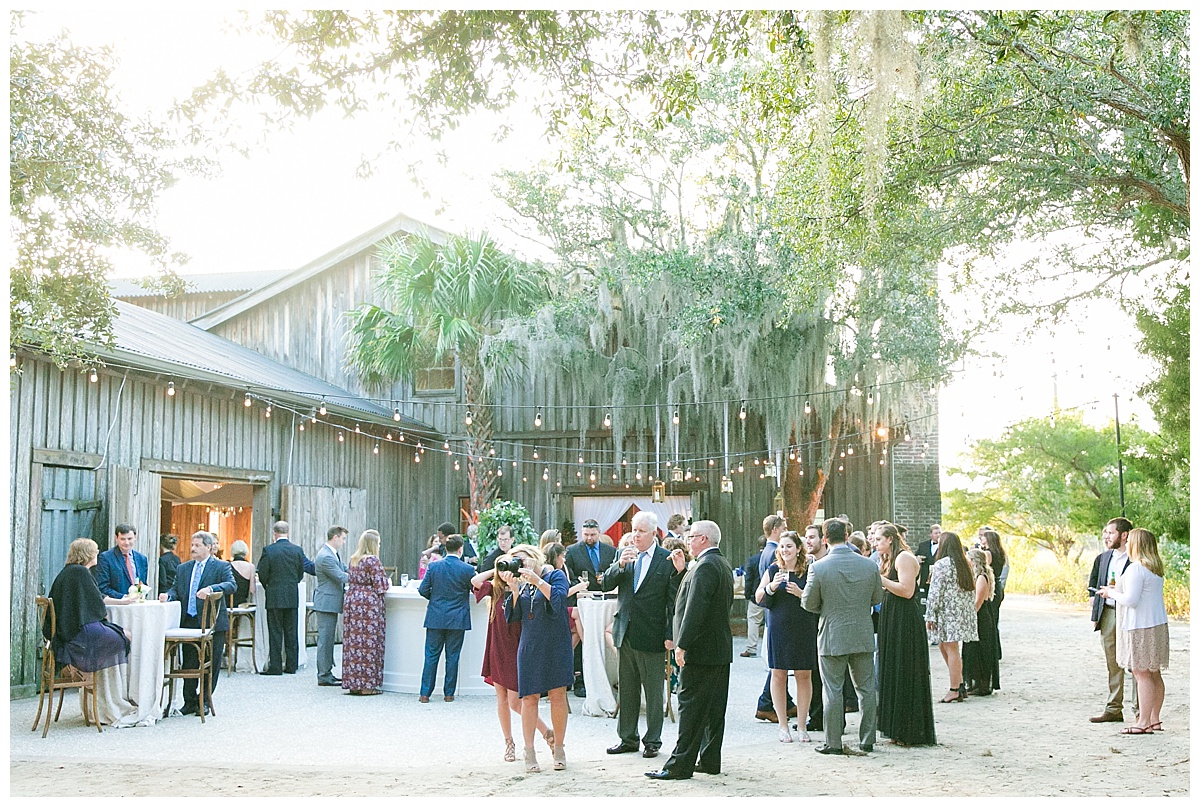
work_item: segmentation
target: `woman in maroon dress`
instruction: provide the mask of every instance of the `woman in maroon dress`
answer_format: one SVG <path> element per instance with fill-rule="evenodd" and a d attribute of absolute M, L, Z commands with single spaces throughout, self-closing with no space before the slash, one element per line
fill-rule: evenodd
<path fill-rule="evenodd" d="M 518 697 L 517 654 L 522 626 L 520 622 L 510 623 L 506 621 L 503 604 L 509 588 L 492 568 L 478 574 L 471 580 L 478 602 L 490 595 L 491 601 L 482 672 L 485 682 L 494 687 L 498 720 L 505 739 L 504 761 L 516 762 L 515 745 L 512 735 L 511 713 L 520 714 L 520 701 Z M 553 733 L 539 717 L 538 730 L 553 749 Z M 502 554 L 496 561 L 509 561 L 512 555 Z"/>
<path fill-rule="evenodd" d="M 351 556 L 347 590 L 344 601 L 343 616 L 342 687 L 353 695 L 375 695 L 381 692 L 383 672 L 385 632 L 384 611 L 384 593 L 390 588 L 390 580 L 378 557 L 380 534 L 375 530 L 366 530 L 360 537 L 355 554 Z"/>

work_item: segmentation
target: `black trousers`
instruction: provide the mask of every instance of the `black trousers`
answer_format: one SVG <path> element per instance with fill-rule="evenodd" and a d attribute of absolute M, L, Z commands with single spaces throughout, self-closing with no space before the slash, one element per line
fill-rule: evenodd
<path fill-rule="evenodd" d="M 216 692 L 227 636 L 227 631 L 213 632 L 212 645 L 212 656 L 213 666 L 211 674 L 211 692 Z M 185 679 L 183 683 L 183 696 L 185 706 L 198 704 L 198 689 L 199 681 L 195 679 Z M 182 645 L 183 668 L 196 669 L 199 665 L 198 653 L 195 645 Z M 199 627 L 198 624 L 191 627 Z"/>
<path fill-rule="evenodd" d="M 299 606 L 280 608 L 267 608 L 267 620 L 269 647 L 269 655 L 268 670 L 295 673 L 298 666 L 298 645 L 297 630 Z"/>
<path fill-rule="evenodd" d="M 729 686 L 730 664 L 712 665 L 686 663 L 680 672 L 679 715 L 677 742 L 671 757 L 664 766 L 663 770 L 690 776 L 696 766 L 715 772 L 721 769 L 721 753 Z"/>

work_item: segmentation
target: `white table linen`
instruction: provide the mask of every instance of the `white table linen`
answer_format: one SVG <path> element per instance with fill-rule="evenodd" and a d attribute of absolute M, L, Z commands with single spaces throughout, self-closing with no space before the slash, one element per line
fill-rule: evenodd
<path fill-rule="evenodd" d="M 597 599 L 579 596 L 576 605 L 583 627 L 583 672 L 586 695 L 582 708 L 583 715 L 600 717 L 614 717 L 617 710 L 617 702 L 614 693 L 619 668 L 617 652 L 609 643 L 605 632 L 611 628 L 618 605 L 617 598 Z"/>
<path fill-rule="evenodd" d="M 412 580 L 408 587 L 392 585 L 385 595 L 385 640 L 382 690 L 419 695 L 424 662 L 425 632 L 424 621 L 428 601 L 417 592 L 418 581 Z M 490 597 L 477 603 L 471 594 L 471 629 L 466 631 L 460 655 L 456 694 L 491 694 L 494 690 L 482 678 L 482 665 L 486 644 Z M 440 658 L 432 695 L 441 697 L 446 657 L 444 651 Z"/>
<path fill-rule="evenodd" d="M 127 629 L 132 636 L 128 663 L 95 672 L 96 692 L 100 719 L 103 724 L 119 727 L 152 725 L 161 714 L 159 699 L 163 677 L 163 655 L 166 631 L 180 625 L 180 604 L 176 602 L 162 603 L 152 601 L 144 603 L 106 606 L 107 617 L 110 621 Z"/>

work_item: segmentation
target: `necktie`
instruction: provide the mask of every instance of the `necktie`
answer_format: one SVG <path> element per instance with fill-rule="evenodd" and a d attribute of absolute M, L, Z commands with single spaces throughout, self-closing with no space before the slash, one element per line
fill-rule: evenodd
<path fill-rule="evenodd" d="M 189 588 L 188 615 L 194 618 L 197 614 L 196 594 L 199 586 L 199 582 L 202 575 L 202 568 L 203 564 L 198 562 L 194 566 Z"/>
<path fill-rule="evenodd" d="M 639 554 L 635 564 L 635 583 L 634 590 L 637 591 L 641 584 L 642 580 L 642 572 L 646 558 L 646 552 L 639 553 Z"/>
<path fill-rule="evenodd" d="M 598 574 L 599 572 L 599 554 L 597 545 L 593 545 L 588 547 L 589 554 L 594 571 Z"/>
<path fill-rule="evenodd" d="M 129 553 L 125 554 L 126 568 L 131 585 L 135 584 L 138 580 L 135 572 L 132 555 L 132 549 Z"/>

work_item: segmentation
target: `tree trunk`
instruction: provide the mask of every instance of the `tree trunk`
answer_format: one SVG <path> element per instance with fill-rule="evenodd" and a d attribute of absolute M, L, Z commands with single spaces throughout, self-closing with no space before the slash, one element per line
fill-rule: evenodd
<path fill-rule="evenodd" d="M 467 467 L 470 505 L 469 521 L 477 522 L 479 513 L 495 499 L 496 479 L 494 472 L 494 460 L 490 455 L 494 433 L 492 408 L 477 356 L 465 351 L 459 353 L 463 371 L 464 397 L 473 422 L 466 426 Z"/>
<path fill-rule="evenodd" d="M 833 461 L 834 451 L 843 429 L 844 419 L 841 406 L 835 411 L 826 440 L 809 447 L 802 447 L 795 460 L 787 459 L 787 470 L 782 487 L 785 505 L 784 509 L 789 528 L 801 533 L 806 526 L 813 523 L 820 504 Z M 793 445 L 800 444 L 794 423 L 788 440 Z M 813 428 L 801 434 L 821 433 L 820 428 Z"/>

